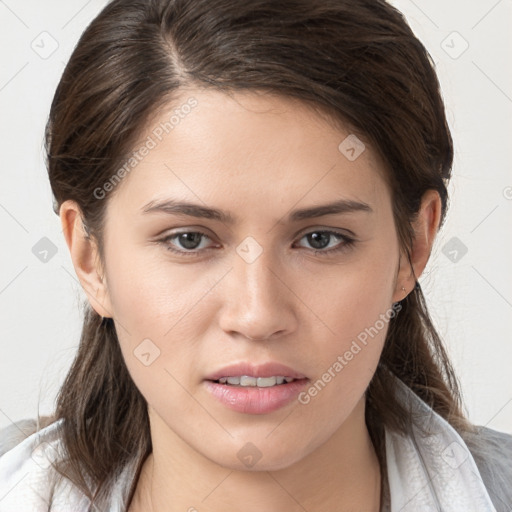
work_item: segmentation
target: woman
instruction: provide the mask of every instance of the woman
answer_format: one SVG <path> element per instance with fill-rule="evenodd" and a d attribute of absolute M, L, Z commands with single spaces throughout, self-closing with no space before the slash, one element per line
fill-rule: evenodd
<path fill-rule="evenodd" d="M 6 431 L 0 462 L 2 510 L 216 511 L 221 510 L 444 510 L 508 511 L 512 503 L 511 435 L 472 425 L 462 412 L 456 376 L 430 319 L 418 281 L 446 213 L 453 149 L 437 79 L 429 56 L 397 10 L 380 0 L 305 0 L 240 2 L 232 0 L 113 0 L 82 35 L 56 91 L 47 128 L 48 172 L 66 242 L 88 300 L 79 350 L 58 398 L 55 414 L 24 440 Z"/>

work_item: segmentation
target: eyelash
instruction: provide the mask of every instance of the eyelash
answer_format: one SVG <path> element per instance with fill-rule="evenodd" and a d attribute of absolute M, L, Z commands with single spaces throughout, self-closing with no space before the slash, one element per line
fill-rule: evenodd
<path fill-rule="evenodd" d="M 347 251 L 356 243 L 355 239 L 341 233 L 329 230 L 313 230 L 302 235 L 299 240 L 314 233 L 333 235 L 338 238 L 342 239 L 342 243 L 335 247 L 327 250 L 316 249 L 312 249 L 312 251 L 316 256 L 317 254 L 324 255 L 330 255 Z M 164 244 L 166 249 L 181 256 L 190 257 L 196 257 L 200 255 L 201 250 L 195 250 L 183 251 L 175 249 L 170 245 L 170 241 L 184 234 L 198 234 L 203 237 L 210 238 L 204 233 L 197 231 L 183 231 L 169 235 L 160 240 L 159 242 Z"/>

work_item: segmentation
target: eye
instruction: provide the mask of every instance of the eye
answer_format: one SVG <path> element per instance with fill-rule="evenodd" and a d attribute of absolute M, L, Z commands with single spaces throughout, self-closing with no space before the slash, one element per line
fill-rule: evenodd
<path fill-rule="evenodd" d="M 201 246 L 202 239 L 210 239 L 207 235 L 201 232 L 187 231 L 172 234 L 165 237 L 161 241 L 166 247 L 170 251 L 181 255 L 192 256 L 198 255 L 198 251 L 206 248 Z M 176 240 L 175 244 L 178 244 L 178 248 L 173 247 L 174 243 L 171 243 Z"/>
<path fill-rule="evenodd" d="M 329 230 L 315 230 L 303 235 L 299 240 L 306 239 L 311 246 L 314 253 L 324 255 L 347 250 L 355 244 L 355 239 L 345 234 Z M 165 245 L 167 250 L 177 254 L 189 257 L 197 256 L 202 252 L 211 248 L 201 243 L 206 240 L 212 240 L 205 233 L 193 231 L 184 231 L 170 234 L 159 241 Z"/>
<path fill-rule="evenodd" d="M 327 230 L 317 230 L 304 234 L 301 239 L 306 239 L 308 243 L 312 246 L 315 254 L 330 254 L 336 252 L 347 250 L 355 244 L 355 239 L 344 234 L 338 232 Z M 336 244 L 336 239 L 339 240 Z M 324 250 L 325 248 L 329 249 Z"/>

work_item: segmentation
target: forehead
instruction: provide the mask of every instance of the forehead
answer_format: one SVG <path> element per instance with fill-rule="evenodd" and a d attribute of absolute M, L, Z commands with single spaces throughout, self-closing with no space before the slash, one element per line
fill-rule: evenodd
<path fill-rule="evenodd" d="M 227 94 L 211 90 L 191 90 L 182 92 L 179 98 L 157 112 L 144 129 L 133 149 L 138 158 L 130 160 L 133 166 L 125 166 L 128 170 L 115 192 L 115 202 L 125 208 L 139 209 L 149 201 L 171 197 L 218 205 L 224 203 L 247 212 L 266 209 L 272 205 L 283 208 L 298 204 L 343 198 L 371 203 L 374 210 L 378 210 L 390 198 L 384 175 L 384 165 L 378 154 L 367 144 L 340 123 L 334 123 L 325 113 L 297 99 L 248 91 Z"/>

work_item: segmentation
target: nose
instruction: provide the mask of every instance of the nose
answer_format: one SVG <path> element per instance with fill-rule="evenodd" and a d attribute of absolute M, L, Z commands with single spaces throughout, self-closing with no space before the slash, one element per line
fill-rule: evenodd
<path fill-rule="evenodd" d="M 286 281 L 282 266 L 277 259 L 272 257 L 269 251 L 264 251 L 252 262 L 247 261 L 235 251 L 233 255 L 233 267 L 223 281 L 222 294 L 222 305 L 220 311 L 220 327 L 227 333 L 231 335 L 239 335 L 252 340 L 267 340 L 273 337 L 283 336 L 294 331 L 297 324 L 296 305 L 291 287 Z"/>

